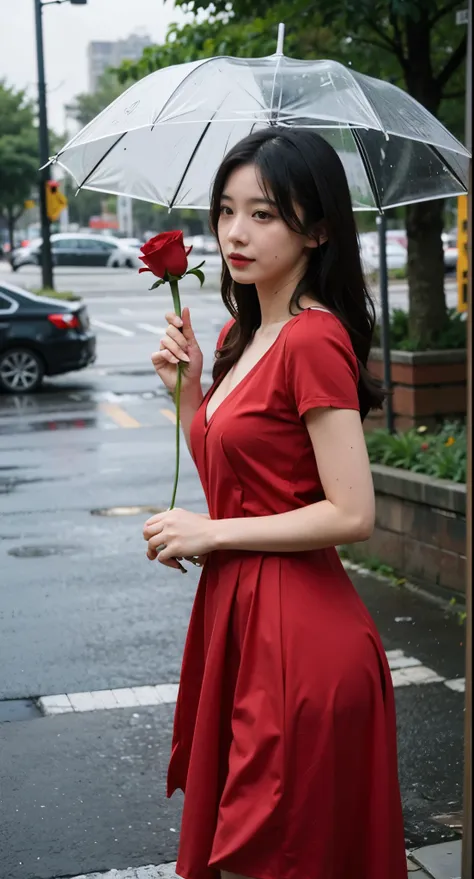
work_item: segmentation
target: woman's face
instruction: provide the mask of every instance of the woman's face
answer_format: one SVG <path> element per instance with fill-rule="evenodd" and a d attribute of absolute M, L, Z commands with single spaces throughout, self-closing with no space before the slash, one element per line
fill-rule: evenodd
<path fill-rule="evenodd" d="M 280 217 L 274 204 L 261 188 L 255 165 L 245 165 L 234 170 L 227 179 L 221 199 L 219 220 L 217 229 L 220 248 L 233 280 L 243 284 L 255 284 L 257 288 L 270 284 L 278 288 L 290 281 L 298 281 L 304 274 L 309 256 L 308 248 L 317 246 L 317 242 L 290 229 Z"/>

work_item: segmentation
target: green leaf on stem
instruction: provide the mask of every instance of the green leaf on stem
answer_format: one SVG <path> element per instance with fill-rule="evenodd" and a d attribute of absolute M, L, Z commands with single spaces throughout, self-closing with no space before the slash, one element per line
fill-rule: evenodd
<path fill-rule="evenodd" d="M 205 276 L 203 272 L 198 268 L 197 268 L 187 272 L 188 275 L 193 275 L 197 277 L 199 279 L 201 288 L 203 285 L 205 280 Z"/>
<path fill-rule="evenodd" d="M 162 279 L 157 279 L 149 289 L 152 290 L 153 290 L 164 284 L 166 282 Z"/>

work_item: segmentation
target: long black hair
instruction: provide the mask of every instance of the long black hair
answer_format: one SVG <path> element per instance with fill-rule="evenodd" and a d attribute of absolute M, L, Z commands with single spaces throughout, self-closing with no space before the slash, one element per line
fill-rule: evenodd
<path fill-rule="evenodd" d="M 347 329 L 359 364 L 360 376 L 358 391 L 361 415 L 364 419 L 371 408 L 381 408 L 385 394 L 379 382 L 368 373 L 367 364 L 375 323 L 375 309 L 367 287 L 361 263 L 357 231 L 346 174 L 338 154 L 325 139 L 310 129 L 271 127 L 253 133 L 236 144 L 224 158 L 215 177 L 211 199 L 210 222 L 213 233 L 217 236 L 222 194 L 229 176 L 236 168 L 254 164 L 266 194 L 275 202 L 280 216 L 290 229 L 304 235 L 318 237 L 315 231 L 323 222 L 328 241 L 311 250 L 306 272 L 290 299 L 290 313 L 299 308 L 300 297 L 304 295 L 321 303 L 336 315 Z M 255 284 L 245 285 L 233 281 L 227 266 L 223 263 L 221 286 L 223 302 L 235 321 L 223 346 L 217 354 L 212 375 L 215 381 L 238 360 L 251 340 L 261 321 L 260 305 Z M 298 215 L 296 207 L 300 209 L 302 220 Z"/>

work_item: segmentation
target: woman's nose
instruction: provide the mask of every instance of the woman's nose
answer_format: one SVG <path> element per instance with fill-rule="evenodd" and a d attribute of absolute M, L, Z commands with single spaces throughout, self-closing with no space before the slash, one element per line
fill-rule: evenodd
<path fill-rule="evenodd" d="M 238 217 L 234 217 L 232 222 L 228 230 L 228 238 L 230 242 L 235 243 L 242 243 L 244 244 L 248 242 L 248 235 L 245 224 L 242 219 Z"/>

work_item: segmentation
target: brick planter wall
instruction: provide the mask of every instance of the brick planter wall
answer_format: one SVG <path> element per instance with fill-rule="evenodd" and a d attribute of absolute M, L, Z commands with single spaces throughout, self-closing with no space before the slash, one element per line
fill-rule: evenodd
<path fill-rule="evenodd" d="M 465 593 L 466 558 L 466 486 L 444 480 L 435 480 L 424 475 L 380 465 L 371 465 L 376 495 L 376 525 L 373 535 L 368 541 L 347 547 L 350 557 L 359 562 L 372 558 L 391 566 L 398 574 L 422 586 L 438 595 L 443 594 L 448 598 L 454 593 Z"/>
<path fill-rule="evenodd" d="M 467 359 L 465 350 L 413 352 L 391 351 L 391 365 L 393 389 L 393 405 L 396 429 L 403 430 L 415 426 L 425 425 L 432 428 L 446 419 L 465 417 L 467 404 Z M 383 380 L 383 362 L 381 349 L 372 349 L 368 365 L 370 372 L 375 376 Z M 385 425 L 384 412 L 371 412 L 365 421 L 365 430 Z"/>

